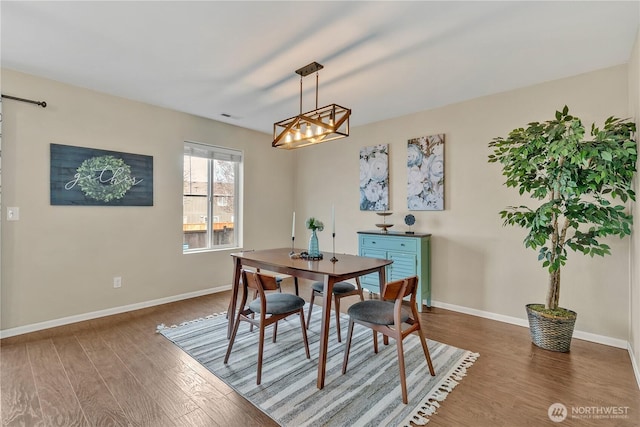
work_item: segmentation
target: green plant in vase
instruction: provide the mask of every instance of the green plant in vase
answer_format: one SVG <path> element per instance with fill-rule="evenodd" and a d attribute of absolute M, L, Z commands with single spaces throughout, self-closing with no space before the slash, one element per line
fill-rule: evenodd
<path fill-rule="evenodd" d="M 323 231 L 324 227 L 323 222 L 313 217 L 307 219 L 305 224 L 307 229 L 311 230 L 312 232 L 309 242 L 308 255 L 309 259 L 321 259 L 322 255 L 319 250 L 319 246 L 317 234 L 317 231 Z"/>
<path fill-rule="evenodd" d="M 500 212 L 505 225 L 516 225 L 529 230 L 524 240 L 524 246 L 538 251 L 538 259 L 549 272 L 548 289 L 545 304 L 528 304 L 527 309 L 533 342 L 541 347 L 557 351 L 568 351 L 576 316 L 575 312 L 559 307 L 561 269 L 566 263 L 568 249 L 591 256 L 610 254 L 610 248 L 602 239 L 614 234 L 622 238 L 631 233 L 632 217 L 624 204 L 616 203 L 617 198 L 623 203 L 636 198 L 631 183 L 636 171 L 637 149 L 633 136 L 636 129 L 634 122 L 613 117 L 607 119 L 601 129 L 592 125 L 589 139 L 585 139 L 585 129 L 580 119 L 571 115 L 566 105 L 562 111 L 556 111 L 555 119 L 542 123 L 529 123 L 527 128 L 513 129 L 506 138 L 496 137 L 488 144 L 493 150 L 487 161 L 501 164 L 506 186 L 518 188 L 520 195 L 527 194 L 540 202 L 535 207 L 511 206 Z M 550 319 L 557 324 L 560 319 L 569 319 L 570 331 L 559 333 L 549 330 L 549 336 L 554 333 L 564 339 L 565 343 L 557 343 L 551 338 L 545 338 L 547 325 L 539 332 L 533 328 L 536 321 Z"/>

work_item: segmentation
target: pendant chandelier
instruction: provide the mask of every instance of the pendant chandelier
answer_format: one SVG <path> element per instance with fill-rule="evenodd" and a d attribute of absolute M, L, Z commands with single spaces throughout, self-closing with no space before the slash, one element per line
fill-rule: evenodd
<path fill-rule="evenodd" d="M 352 110 L 333 104 L 318 108 L 318 71 L 324 67 L 317 62 L 313 62 L 295 71 L 300 77 L 300 114 L 296 116 L 274 123 L 274 131 L 272 147 L 287 149 L 293 149 L 350 136 L 349 135 L 349 118 Z M 314 72 L 316 73 L 316 110 L 302 113 L 302 79 Z"/>

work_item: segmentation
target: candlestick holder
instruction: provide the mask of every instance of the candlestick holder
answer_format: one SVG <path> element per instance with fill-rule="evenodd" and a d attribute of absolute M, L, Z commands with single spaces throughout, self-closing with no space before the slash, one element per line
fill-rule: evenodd
<path fill-rule="evenodd" d="M 294 244 L 295 236 L 292 236 L 291 241 L 292 239 L 291 248 L 291 252 L 289 254 L 290 257 L 294 255 L 295 253 L 294 248 Z"/>
<path fill-rule="evenodd" d="M 335 256 L 335 232 L 332 233 L 333 247 L 333 255 L 331 259 L 329 260 L 333 263 L 337 262 L 338 260 Z"/>

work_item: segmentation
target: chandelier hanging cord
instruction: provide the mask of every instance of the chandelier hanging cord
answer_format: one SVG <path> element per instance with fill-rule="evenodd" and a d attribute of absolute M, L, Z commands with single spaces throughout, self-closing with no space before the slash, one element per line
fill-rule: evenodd
<path fill-rule="evenodd" d="M 319 73 L 320 72 L 316 71 L 316 97 L 315 108 L 317 111 L 318 107 L 318 91 L 319 77 Z"/>
<path fill-rule="evenodd" d="M 299 114 L 302 115 L 303 111 L 303 103 L 302 99 L 303 91 L 303 78 L 308 74 L 304 74 L 303 75 L 304 71 L 299 70 L 295 72 L 300 73 L 300 91 L 299 110 Z M 315 99 L 315 109 L 318 110 L 318 106 L 319 78 L 319 67 L 316 71 L 316 76 Z M 318 66 L 323 67 L 319 65 L 319 63 Z"/>

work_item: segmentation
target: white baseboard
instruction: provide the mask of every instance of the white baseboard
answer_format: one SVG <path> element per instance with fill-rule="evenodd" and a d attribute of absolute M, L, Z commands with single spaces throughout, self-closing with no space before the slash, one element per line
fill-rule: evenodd
<path fill-rule="evenodd" d="M 638 388 L 640 389 L 640 370 L 635 358 L 633 348 L 630 342 L 629 342 L 628 346 L 628 350 L 636 380 L 638 384 Z"/>
<path fill-rule="evenodd" d="M 8 329 L 0 330 L 0 339 L 2 339 L 46 329 L 98 318 L 132 311 L 182 300 L 229 290 L 231 289 L 231 284 L 219 287 L 206 289 L 159 299 L 82 314 Z M 508 316 L 436 301 L 432 301 L 433 306 L 449 310 L 524 327 L 528 327 L 528 321 L 524 319 Z M 579 331 L 574 331 L 574 338 L 630 350 L 630 344 L 625 340 Z M 640 373 L 631 352 L 631 358 L 637 378 L 640 385 Z"/>
<path fill-rule="evenodd" d="M 38 331 L 79 322 L 108 316 L 132 311 L 164 304 L 220 292 L 230 290 L 231 285 L 227 285 L 219 287 L 206 289 L 159 299 L 102 310 L 62 318 L 14 328 L 0 330 L 0 339 Z"/>
<path fill-rule="evenodd" d="M 432 301 L 432 306 L 458 312 L 484 318 L 529 328 L 528 320 L 520 318 L 502 315 L 490 312 L 440 302 L 436 301 Z M 610 346 L 623 349 L 627 349 L 629 345 L 628 341 L 621 339 L 614 338 L 576 330 L 572 333 L 574 338 Z"/>

